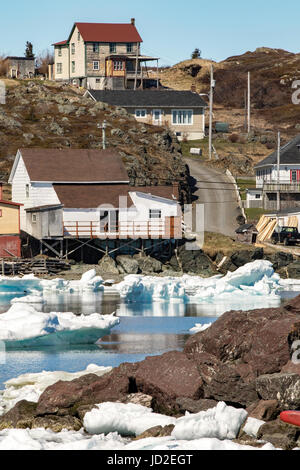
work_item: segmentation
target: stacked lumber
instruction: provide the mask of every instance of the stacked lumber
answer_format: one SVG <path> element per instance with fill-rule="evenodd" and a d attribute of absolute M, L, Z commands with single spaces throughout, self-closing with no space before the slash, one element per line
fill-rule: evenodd
<path fill-rule="evenodd" d="M 298 220 L 297 216 L 292 216 L 288 218 L 287 226 L 290 227 L 294 227 L 298 229 Z"/>
<path fill-rule="evenodd" d="M 260 220 L 257 226 L 258 233 L 257 240 L 262 242 L 267 240 L 270 239 L 277 225 L 277 219 L 265 216 L 263 216 Z"/>
<path fill-rule="evenodd" d="M 11 275 L 38 274 L 57 274 L 62 271 L 69 270 L 71 269 L 70 264 L 65 262 L 65 261 L 53 258 L 36 258 L 32 259 L 27 259 L 1 260 L 0 265 L 0 274 L 8 276 Z"/>

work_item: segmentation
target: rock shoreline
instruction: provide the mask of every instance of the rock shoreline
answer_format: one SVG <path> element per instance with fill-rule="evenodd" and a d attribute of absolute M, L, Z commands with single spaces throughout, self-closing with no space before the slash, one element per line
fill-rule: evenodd
<path fill-rule="evenodd" d="M 183 351 L 171 351 L 159 356 L 149 357 L 138 363 L 125 363 L 100 377 L 94 374 L 88 374 L 69 382 L 60 381 L 44 390 L 37 403 L 22 401 L 0 418 L 0 430 L 11 428 L 29 428 L 44 427 L 58 432 L 63 429 L 77 430 L 83 427 L 84 416 L 97 405 L 106 402 L 135 403 L 150 407 L 157 413 L 180 418 L 185 412 L 196 413 L 213 408 L 221 401 L 237 409 L 244 408 L 250 417 L 264 421 L 258 431 L 256 439 L 252 439 L 241 429 L 238 438 L 239 443 L 251 442 L 258 446 L 257 440 L 269 442 L 278 448 L 289 449 L 300 447 L 300 428 L 279 422 L 279 412 L 290 409 L 300 409 L 300 364 L 296 364 L 294 345 L 300 338 L 300 296 L 280 307 L 249 311 L 227 312 L 206 330 L 190 337 Z M 162 428 L 148 431 L 147 435 L 158 436 L 170 431 Z"/>

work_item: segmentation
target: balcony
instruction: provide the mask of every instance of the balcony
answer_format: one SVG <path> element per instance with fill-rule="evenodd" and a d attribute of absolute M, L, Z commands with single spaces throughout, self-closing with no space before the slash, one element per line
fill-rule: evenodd
<path fill-rule="evenodd" d="M 271 182 L 264 182 L 263 187 L 263 191 L 266 192 L 270 191 L 270 192 L 274 191 L 287 192 L 289 193 L 294 192 L 300 192 L 300 182 L 296 182 L 286 181 L 281 180 L 279 183 L 277 181 Z"/>
<path fill-rule="evenodd" d="M 87 221 L 89 222 L 80 221 L 64 222 L 63 230 L 64 238 L 70 238 L 83 239 L 81 238 L 92 239 L 98 238 L 102 239 L 182 239 L 181 217 L 166 217 L 164 220 L 160 219 L 154 219 L 146 221 L 120 221 L 117 225 L 107 224 L 103 224 L 97 221 Z"/>

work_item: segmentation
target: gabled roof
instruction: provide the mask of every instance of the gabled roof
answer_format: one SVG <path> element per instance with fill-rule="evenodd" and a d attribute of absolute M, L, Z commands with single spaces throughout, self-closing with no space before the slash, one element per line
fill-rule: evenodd
<path fill-rule="evenodd" d="M 62 41 L 52 44 L 54 46 L 63 46 L 69 43 L 67 42 L 69 41 L 65 40 L 63 41 Z"/>
<path fill-rule="evenodd" d="M 134 24 L 130 23 L 129 24 L 121 23 L 86 23 L 76 22 L 74 25 L 71 33 L 68 40 L 69 40 L 76 25 L 82 37 L 85 42 L 102 42 L 106 43 L 113 42 L 129 43 L 134 42 L 143 42 Z"/>
<path fill-rule="evenodd" d="M 280 157 L 280 161 L 281 165 L 291 164 L 295 164 L 300 165 L 300 134 L 297 136 L 281 148 Z M 259 168 L 265 166 L 277 164 L 277 150 L 257 164 L 254 168 Z"/>
<path fill-rule="evenodd" d="M 121 157 L 119 153 L 112 149 L 103 150 L 87 149 L 63 149 L 23 148 L 18 152 L 9 180 L 11 182 L 13 178 L 20 156 L 22 157 L 31 182 L 48 182 L 52 183 L 56 182 L 75 183 L 102 183 L 106 182 L 111 183 L 127 183 L 129 178 Z"/>
<path fill-rule="evenodd" d="M 0 204 L 6 205 L 17 206 L 19 207 L 24 205 L 20 203 L 11 202 L 13 201 L 1 200 L 0 198 Z"/>
<path fill-rule="evenodd" d="M 119 198 L 120 196 L 127 197 L 127 207 L 132 207 L 132 201 L 129 194 L 137 191 L 141 193 L 145 193 L 155 195 L 161 198 L 170 199 L 175 203 L 171 195 L 178 197 L 178 190 L 176 194 L 174 194 L 174 186 L 151 186 L 135 187 L 127 185 L 116 184 L 112 185 L 107 184 L 91 184 L 87 185 L 79 184 L 54 184 L 54 188 L 60 202 L 65 208 L 96 208 L 100 205 L 110 205 L 116 208 L 120 207 Z"/>
<path fill-rule="evenodd" d="M 87 92 L 95 101 L 104 102 L 112 105 L 124 107 L 165 107 L 202 108 L 207 106 L 205 102 L 200 95 L 191 91 L 159 90 L 90 90 Z"/>

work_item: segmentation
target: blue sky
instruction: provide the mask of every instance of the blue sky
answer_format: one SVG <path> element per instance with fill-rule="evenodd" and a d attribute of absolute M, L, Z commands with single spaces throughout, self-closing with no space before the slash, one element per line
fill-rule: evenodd
<path fill-rule="evenodd" d="M 96 0 L 52 0 L 46 3 L 39 0 L 15 0 L 1 5 L 0 22 L 0 54 L 24 55 L 26 40 L 33 42 L 35 54 L 51 48 L 51 43 L 66 39 L 74 22 L 129 22 L 131 17 L 135 17 L 137 27 L 143 39 L 143 53 L 161 56 L 160 65 L 170 65 L 190 57 L 192 51 L 197 47 L 202 51 L 202 57 L 219 61 L 233 55 L 237 55 L 264 46 L 284 49 L 294 52 L 300 51 L 299 25 L 300 9 L 300 0 L 251 0 L 247 2 L 243 0 L 116 0 L 112 1 Z"/>

